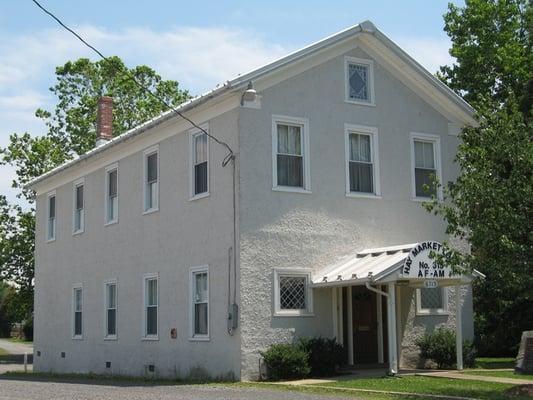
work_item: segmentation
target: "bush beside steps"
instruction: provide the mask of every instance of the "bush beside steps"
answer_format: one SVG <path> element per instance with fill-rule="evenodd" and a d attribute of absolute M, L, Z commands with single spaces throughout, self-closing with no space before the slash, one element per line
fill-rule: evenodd
<path fill-rule="evenodd" d="M 450 329 L 441 327 L 430 333 L 427 333 L 414 343 L 419 347 L 421 356 L 425 359 L 430 360 L 436 363 L 438 369 L 444 369 L 453 367 L 456 362 L 456 333 Z M 467 340 L 463 342 L 463 361 L 464 367 L 471 368 L 475 366 L 476 350 L 471 341 Z"/>
<path fill-rule="evenodd" d="M 318 337 L 314 338 L 301 338 L 295 343 L 290 344 L 286 343 L 272 345 L 265 351 L 260 353 L 264 360 L 267 367 L 267 372 L 269 380 L 301 379 L 307 377 L 317 377 L 334 375 L 338 366 L 342 364 L 344 357 L 344 348 L 333 339 Z"/>

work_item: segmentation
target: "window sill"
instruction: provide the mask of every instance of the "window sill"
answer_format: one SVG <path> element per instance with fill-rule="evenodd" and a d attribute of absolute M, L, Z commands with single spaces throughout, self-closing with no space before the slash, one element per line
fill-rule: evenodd
<path fill-rule="evenodd" d="M 78 231 L 73 231 L 72 236 L 75 236 L 80 235 L 85 232 L 83 231 L 85 230 L 76 230 Z"/>
<path fill-rule="evenodd" d="M 145 341 L 159 341 L 159 337 L 157 336 L 145 336 L 140 340 Z"/>
<path fill-rule="evenodd" d="M 52 239 L 48 239 L 47 238 L 46 243 L 50 243 L 55 242 L 56 238 L 50 238 Z"/>
<path fill-rule="evenodd" d="M 357 198 L 376 199 L 382 199 L 382 197 L 383 196 L 370 193 L 351 192 L 347 192 L 349 193 L 346 193 L 346 197 L 351 198 Z"/>
<path fill-rule="evenodd" d="M 208 336 L 192 336 L 194 337 L 189 337 L 188 340 L 193 342 L 195 341 L 202 342 L 206 342 L 210 341 L 210 337 Z"/>
<path fill-rule="evenodd" d="M 294 193 L 307 194 L 313 193 L 309 190 L 297 187 L 283 186 L 276 186 L 272 188 L 273 191 L 284 192 Z"/>
<path fill-rule="evenodd" d="M 273 317 L 313 317 L 316 315 L 312 312 L 288 312 L 278 311 L 273 314 Z"/>
<path fill-rule="evenodd" d="M 210 196 L 210 192 L 205 192 L 193 196 L 189 198 L 189 201 L 193 201 L 208 197 Z"/>
<path fill-rule="evenodd" d="M 108 226 L 113 225 L 118 223 L 118 219 L 110 221 L 109 221 L 104 224 L 104 226 Z"/>
<path fill-rule="evenodd" d="M 449 311 L 420 311 L 420 310 L 416 312 L 416 316 L 449 316 L 451 315 Z"/>
<path fill-rule="evenodd" d="M 150 209 L 143 211 L 142 215 L 147 215 L 155 213 L 159 211 L 159 208 L 154 208 Z"/>
<path fill-rule="evenodd" d="M 73 335 L 72 340 L 83 340 L 83 336 L 74 336 Z"/>
<path fill-rule="evenodd" d="M 112 335 L 114 336 L 106 336 L 104 337 L 104 341 L 117 341 L 118 339 L 116 335 Z"/>
<path fill-rule="evenodd" d="M 374 107 L 376 106 L 375 102 L 369 102 L 353 100 L 349 99 L 345 99 L 345 102 L 349 104 L 360 105 Z"/>

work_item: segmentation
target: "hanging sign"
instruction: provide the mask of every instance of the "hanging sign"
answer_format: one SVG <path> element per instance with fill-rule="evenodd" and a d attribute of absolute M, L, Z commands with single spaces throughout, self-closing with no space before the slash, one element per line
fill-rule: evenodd
<path fill-rule="evenodd" d="M 430 241 L 419 243 L 413 247 L 405 261 L 401 271 L 402 278 L 413 279 L 418 279 L 431 280 L 457 278 L 460 275 L 453 272 L 451 267 L 442 264 L 436 258 L 431 258 L 431 254 L 439 255 L 443 253 L 443 247 L 441 243 Z M 427 285 L 434 284 L 439 285 L 435 282 Z"/>

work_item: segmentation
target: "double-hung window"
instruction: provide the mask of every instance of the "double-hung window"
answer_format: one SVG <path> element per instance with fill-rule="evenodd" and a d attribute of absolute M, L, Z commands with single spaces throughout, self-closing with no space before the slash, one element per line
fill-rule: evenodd
<path fill-rule="evenodd" d="M 374 61 L 350 57 L 345 57 L 345 63 L 346 101 L 352 103 L 367 105 L 374 105 L 373 71 L 373 62 Z"/>
<path fill-rule="evenodd" d="M 144 185 L 144 212 L 146 213 L 158 210 L 159 206 L 159 171 L 158 146 L 145 150 L 144 155 L 144 171 L 143 175 Z"/>
<path fill-rule="evenodd" d="M 447 293 L 448 295 L 446 288 L 442 287 L 437 287 L 433 288 L 423 288 L 417 289 L 416 298 L 417 296 L 417 314 L 422 315 L 427 315 L 446 314 L 448 310 Z"/>
<path fill-rule="evenodd" d="M 412 164 L 413 198 L 425 199 L 434 196 L 440 197 L 440 195 L 437 183 L 441 181 L 440 162 L 440 138 L 434 135 L 411 133 L 411 140 Z"/>
<path fill-rule="evenodd" d="M 56 234 L 56 196 L 55 192 L 53 192 L 48 194 L 47 201 L 47 230 L 46 237 L 49 242 L 55 240 Z"/>
<path fill-rule="evenodd" d="M 106 189 L 105 218 L 106 224 L 110 224 L 114 223 L 118 221 L 118 165 L 116 164 L 107 168 L 106 169 Z"/>
<path fill-rule="evenodd" d="M 274 272 L 274 315 L 281 316 L 296 316 L 311 315 L 313 310 L 312 303 L 312 292 L 309 287 L 310 279 L 310 273 L 305 270 L 298 270 L 276 269 Z"/>
<path fill-rule="evenodd" d="M 308 120 L 289 117 L 274 116 L 273 119 L 273 188 L 280 190 L 310 191 L 309 167 Z"/>
<path fill-rule="evenodd" d="M 81 339 L 83 335 L 83 320 L 82 316 L 83 308 L 83 290 L 81 286 L 82 285 L 78 285 L 73 287 L 73 339 Z"/>
<path fill-rule="evenodd" d="M 105 321 L 105 335 L 106 339 L 112 339 L 116 338 L 117 334 L 117 285 L 116 281 L 108 281 L 105 285 L 105 302 L 106 306 Z"/>
<path fill-rule="evenodd" d="M 148 275 L 145 275 L 144 284 L 144 337 L 148 339 L 158 339 L 158 301 L 159 297 L 158 292 L 158 278 L 157 274 L 152 274 Z"/>
<path fill-rule="evenodd" d="M 83 179 L 74 183 L 73 198 L 73 210 L 74 208 L 73 216 L 73 233 L 75 234 L 83 232 L 84 230 L 85 213 L 84 206 L 84 181 Z"/>
<path fill-rule="evenodd" d="M 209 194 L 209 140 L 207 135 L 202 132 L 195 131 L 190 133 L 190 139 L 191 147 L 190 151 L 191 167 L 191 199 L 205 196 Z M 207 125 L 204 129 L 208 129 Z"/>
<path fill-rule="evenodd" d="M 346 124 L 345 129 L 346 163 L 346 191 L 347 195 L 360 195 L 367 196 L 380 195 L 378 148 L 378 132 L 376 128 Z"/>
<path fill-rule="evenodd" d="M 208 267 L 191 268 L 191 301 L 192 307 L 191 314 L 192 318 L 191 329 L 192 339 L 196 339 L 200 340 L 209 338 L 209 290 Z"/>

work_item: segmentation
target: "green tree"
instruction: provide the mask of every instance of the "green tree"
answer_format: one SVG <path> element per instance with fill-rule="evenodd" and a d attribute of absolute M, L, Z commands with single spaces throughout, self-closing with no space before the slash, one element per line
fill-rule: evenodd
<path fill-rule="evenodd" d="M 493 355 L 514 354 L 522 330 L 532 329 L 533 313 L 533 134 L 531 124 L 533 91 L 532 12 L 531 4 L 524 0 L 467 0 L 463 8 L 450 4 L 445 17 L 445 29 L 452 41 L 451 55 L 458 59 L 454 65 L 441 67 L 441 79 L 460 94 L 477 109 L 479 126 L 462 130 L 456 161 L 460 167 L 460 174 L 457 180 L 445 186 L 445 202 L 433 201 L 424 205 L 428 210 L 445 217 L 448 235 L 466 240 L 471 245 L 471 253 L 465 254 L 451 249 L 447 259 L 453 266 L 469 269 L 474 268 L 486 274 L 486 279 L 475 283 L 474 300 L 477 344 L 482 354 Z"/>
<path fill-rule="evenodd" d="M 34 136 L 27 133 L 11 135 L 8 146 L 0 150 L 0 164 L 13 166 L 17 174 L 11 186 L 20 190 L 19 196 L 33 204 L 32 192 L 24 187 L 30 180 L 71 159 L 86 152 L 94 147 L 96 138 L 96 118 L 97 102 L 100 97 L 106 95 L 114 98 L 113 121 L 113 134 L 119 135 L 167 110 L 164 104 L 147 93 L 132 81 L 131 77 L 173 106 L 178 105 L 190 97 L 187 91 L 181 89 L 176 81 L 164 80 L 153 70 L 146 66 L 138 66 L 130 69 L 117 57 L 111 57 L 105 60 L 95 62 L 82 58 L 56 68 L 57 83 L 49 90 L 58 98 L 54 111 L 38 109 L 35 116 L 43 120 L 47 128 L 46 135 Z M 31 312 L 33 304 L 34 240 L 34 210 L 23 210 L 20 206 L 9 204 L 4 196 L 0 196 L 0 280 L 17 283 L 18 296 L 15 300 L 22 311 L 27 315 Z"/>

